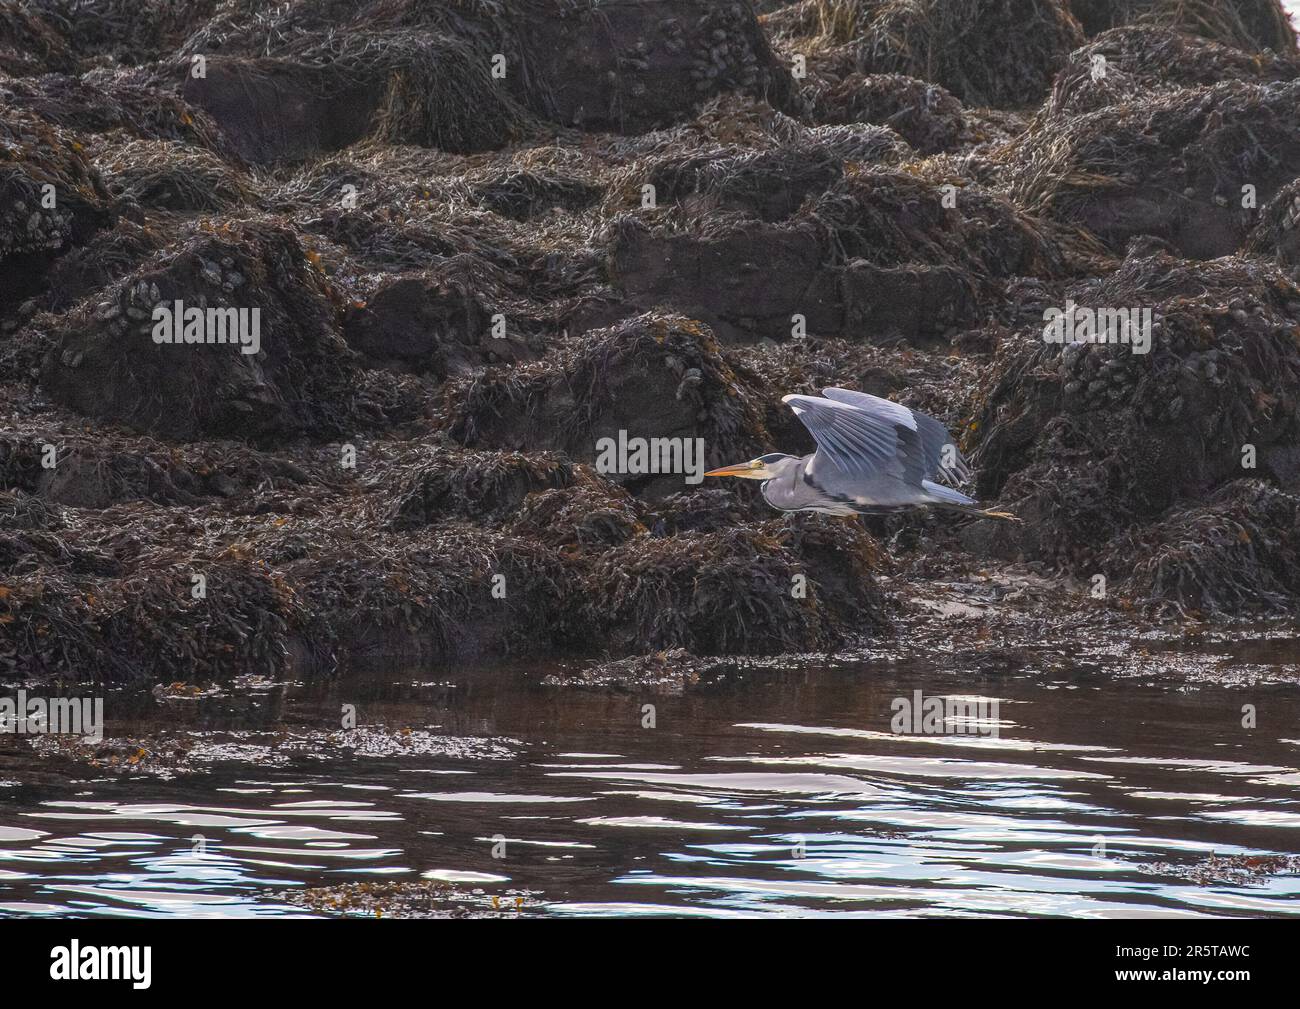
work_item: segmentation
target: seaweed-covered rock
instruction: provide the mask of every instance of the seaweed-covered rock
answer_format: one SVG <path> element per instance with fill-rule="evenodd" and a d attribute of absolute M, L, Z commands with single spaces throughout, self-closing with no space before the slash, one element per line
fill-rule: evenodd
<path fill-rule="evenodd" d="M 39 307 L 58 312 L 65 311 L 86 296 L 107 286 L 138 267 L 167 244 L 169 236 L 168 230 L 138 223 L 123 216 L 108 227 L 93 234 L 85 244 L 70 250 L 55 261 L 45 275 L 45 289 L 39 296 Z"/>
<path fill-rule="evenodd" d="M 958 146 L 967 127 L 961 103 L 943 87 L 898 74 L 854 74 L 816 90 L 811 101 L 811 116 L 820 124 L 837 125 L 861 122 L 889 126 L 919 152 L 926 154 L 951 150 Z"/>
<path fill-rule="evenodd" d="M 85 242 L 98 230 L 108 225 L 112 218 L 108 194 L 81 147 L 73 137 L 26 113 L 9 111 L 0 117 L 0 306 L 6 307 L 39 290 L 45 272 L 58 255 Z"/>
<path fill-rule="evenodd" d="M 181 212 L 230 210 L 248 206 L 256 200 L 254 190 L 242 173 L 206 150 L 167 140 L 136 140 L 111 147 L 111 152 L 97 158 L 96 165 L 112 193 L 151 208 Z"/>
<path fill-rule="evenodd" d="M 972 545 L 993 534 L 1013 537 L 1012 550 L 1039 557 L 1059 556 L 1087 575 L 1098 548 L 1123 530 L 1157 519 L 1171 507 L 1202 500 L 1223 482 L 1242 476 L 1270 476 L 1283 484 L 1296 478 L 1293 447 L 1300 432 L 1300 350 L 1294 332 L 1300 313 L 1300 288 L 1257 260 L 1228 258 L 1203 264 L 1135 251 L 1114 274 L 1067 290 L 1081 342 L 1046 342 L 1043 327 L 1019 332 L 1003 341 L 976 424 L 979 498 L 998 498 L 1026 522 L 1021 528 L 1001 530 L 973 527 L 968 538 Z M 1149 353 L 1135 353 L 1137 331 L 1124 343 L 1104 316 L 1121 308 L 1131 311 L 1150 309 Z M 1091 343 L 1085 325 L 1101 338 Z"/>
<path fill-rule="evenodd" d="M 1149 603 L 1157 612 L 1200 617 L 1241 615 L 1256 612 L 1293 613 L 1300 594 L 1300 498 L 1258 481 L 1240 480 L 1227 484 L 1205 502 L 1174 510 L 1149 526 L 1119 539 L 1100 559 L 1102 569 L 1116 573 L 1122 592 Z"/>
<path fill-rule="evenodd" d="M 184 95 L 211 112 L 243 156 L 256 161 L 303 158 L 345 147 L 369 135 L 390 143 L 413 143 L 462 152 L 500 148 L 521 135 L 528 118 L 518 92 L 526 75 L 520 62 L 515 17 L 529 4 L 431 4 L 418 0 L 312 0 L 269 8 L 256 20 L 237 10 L 223 10 L 184 43 L 174 74 L 185 74 Z M 201 56 L 207 61 L 207 78 L 192 75 L 190 61 Z"/>
<path fill-rule="evenodd" d="M 527 39 L 531 103 L 555 122 L 587 128 L 640 132 L 686 119 L 697 105 L 720 92 L 744 91 L 766 99 L 777 108 L 791 108 L 796 94 L 788 69 L 778 64 L 747 0 L 578 0 L 549 0 L 524 6 L 523 37 Z"/>
<path fill-rule="evenodd" d="M 573 478 L 573 467 L 566 460 L 549 454 L 538 456 L 507 452 L 440 449 L 427 454 L 412 466 L 413 471 L 403 477 L 395 497 L 390 523 L 392 529 L 408 529 L 451 518 L 471 518 L 481 523 L 504 517 L 516 511 L 531 492 L 568 486 Z"/>
<path fill-rule="evenodd" d="M 915 155 L 909 144 L 892 128 L 874 124 L 846 123 L 834 125 L 828 124 L 811 127 L 806 131 L 806 137 L 811 147 L 843 162 L 856 162 L 862 164 L 886 164 L 907 162 Z"/>
<path fill-rule="evenodd" d="M 106 290 L 97 302 L 93 298 L 50 323 L 55 341 L 41 369 L 41 383 L 53 399 L 85 415 L 184 440 L 208 435 L 255 441 L 298 434 L 338 432 L 349 416 L 354 361 L 337 331 L 337 311 L 323 276 L 312 266 L 292 232 L 269 224 L 212 225 L 200 222 L 184 241 L 159 253 Z M 174 343 L 155 341 L 161 311 L 171 312 Z"/>
<path fill-rule="evenodd" d="M 644 467 L 630 458 L 625 472 L 610 470 L 611 480 L 657 495 L 682 488 L 688 461 L 697 472 L 755 452 L 766 442 L 757 392 L 744 387 L 728 364 L 707 327 L 682 317 L 645 314 L 603 330 L 594 331 L 559 348 L 540 361 L 508 370 L 493 370 L 451 388 L 449 409 L 453 436 L 469 446 L 490 446 L 528 451 L 559 450 L 580 461 L 596 461 L 634 440 L 645 440 Z M 668 438 L 669 458 L 667 467 L 658 440 Z"/>
<path fill-rule="evenodd" d="M 23 431 L 0 443 L 0 457 L 21 465 L 0 466 L 0 486 L 20 487 L 37 495 L 43 501 L 68 507 L 97 510 L 128 502 L 145 501 L 157 504 L 197 506 L 212 499 L 228 503 L 247 497 L 254 487 L 265 489 L 292 488 L 309 483 L 309 475 L 293 462 L 237 444 L 169 446 L 150 439 L 118 437 L 106 444 L 89 436 Z M 38 462 L 36 449 L 46 444 L 57 445 L 56 465 L 49 469 Z"/>
<path fill-rule="evenodd" d="M 312 617 L 308 629 L 316 648 L 344 651 L 351 656 L 409 657 L 435 661 L 482 659 L 512 654 L 544 654 L 562 650 L 590 636 L 581 571 L 552 548 L 524 539 L 451 525 L 414 536 L 409 533 L 378 533 L 352 543 L 347 553 L 318 551 L 285 564 L 284 577 L 294 585 Z"/>
<path fill-rule="evenodd" d="M 818 47 L 848 45 L 858 71 L 870 74 L 901 74 L 942 85 L 969 106 L 1020 107 L 1040 101 L 1067 55 L 1084 41 L 1083 33 L 1064 0 L 970 0 L 958 3 L 947 0 L 814 0 L 802 10 L 772 15 L 789 35 L 815 42 Z"/>
<path fill-rule="evenodd" d="M 1296 80 L 1300 75 L 1300 60 L 1293 56 L 1248 53 L 1227 45 L 1166 28 L 1133 26 L 1108 30 L 1074 52 L 1057 77 L 1043 114 L 1052 119 L 1092 112 L 1110 105 L 1144 103 L 1153 93 L 1187 87 L 1204 86 L 1231 80 L 1258 82 Z"/>
<path fill-rule="evenodd" d="M 615 653 L 681 647 L 701 655 L 818 651 L 836 648 L 853 637 L 870 635 L 880 620 L 880 600 L 873 581 L 874 545 L 864 531 L 839 523 L 835 533 L 825 532 L 820 551 L 810 545 L 808 534 L 778 520 L 757 527 L 656 538 L 639 537 L 600 556 L 590 580 L 596 618 L 606 630 Z M 839 562 L 833 571 L 821 563 L 829 558 Z"/>
<path fill-rule="evenodd" d="M 1280 266 L 1293 269 L 1300 268 L 1300 178 L 1281 189 L 1278 193 L 1260 212 L 1260 221 L 1252 232 L 1246 245 L 1246 251 L 1252 254 L 1275 258 Z"/>
<path fill-rule="evenodd" d="M 1127 25 L 1155 26 L 1197 35 L 1251 52 L 1271 49 L 1278 53 L 1297 53 L 1296 35 L 1286 12 L 1279 0 L 1069 0 L 1069 6 L 1090 36 L 1112 28 Z"/>
<path fill-rule="evenodd" d="M 527 335 L 520 332 L 521 318 L 513 312 L 514 332 L 507 323 L 506 304 L 487 306 L 482 300 L 491 290 L 480 279 L 463 272 L 453 267 L 382 279 L 365 300 L 352 303 L 345 309 L 343 332 L 348 344 L 371 360 L 430 375 L 441 381 L 451 374 L 464 374 L 490 362 L 533 358 Z"/>
<path fill-rule="evenodd" d="M 509 527 L 512 535 L 538 541 L 557 548 L 598 552 L 605 548 L 618 545 L 647 530 L 641 519 L 636 502 L 626 490 L 584 465 L 573 468 L 573 480 L 567 486 L 534 491 L 525 497 Z"/>
<path fill-rule="evenodd" d="M 17 76 L 78 72 L 99 63 L 112 62 L 134 65 L 157 60 L 176 47 L 191 30 L 212 15 L 221 0 L 9 0 L 1 0 L 0 5 L 0 72 Z"/>
<path fill-rule="evenodd" d="M 1296 81 L 1268 83 L 1238 81 L 1157 93 L 1142 101 L 1105 107 L 1087 115 L 1041 120 L 1009 151 L 1012 198 L 1034 212 L 1086 228 L 1118 252 L 1134 236 L 1149 235 L 1166 240 L 1186 256 L 1209 259 L 1239 250 L 1254 217 L 1253 206 L 1262 206 L 1294 178 L 1300 152 L 1300 80 Z"/>
<path fill-rule="evenodd" d="M 44 8 L 55 22 L 62 26 L 72 50 L 84 62 L 110 60 L 129 65 L 144 63 L 160 59 L 179 44 L 187 34 L 213 14 L 222 0 L 41 0 L 36 0 L 36 5 Z"/>
<path fill-rule="evenodd" d="M 17 77 L 22 76 L 73 72 L 77 62 L 66 35 L 41 9 L 23 0 L 0 0 L 0 73 Z"/>
<path fill-rule="evenodd" d="M 824 268 L 831 258 L 831 248 L 820 228 L 804 220 L 782 225 L 743 221 L 731 223 L 706 235 L 651 228 L 639 221 L 628 217 L 619 223 L 610 248 L 610 274 L 617 288 L 638 306 L 666 305 L 706 321 L 728 342 L 791 336 L 798 316 L 803 316 L 807 330 L 818 335 L 842 332 L 845 322 L 838 273 Z"/>
<path fill-rule="evenodd" d="M 785 106 L 795 101 L 789 70 L 777 64 L 747 0 L 718 4 L 694 0 L 521 0 L 489 5 L 430 5 L 411 0 L 384 0 L 350 9 L 315 2 L 268 13 L 277 31 L 249 31 L 246 21 L 228 31 L 231 15 L 223 13 L 187 41 L 181 55 L 207 58 L 207 76 L 184 81 L 183 95 L 212 113 L 242 155 L 256 162 L 300 157 L 341 148 L 366 136 L 457 151 L 495 150 L 519 138 L 538 115 L 566 126 L 638 132 L 684 120 L 701 103 L 722 92 L 746 91 Z"/>
<path fill-rule="evenodd" d="M 173 140 L 195 145 L 228 160 L 238 157 L 222 138 L 216 123 L 201 109 L 188 103 L 171 90 L 172 81 L 152 67 L 132 68 L 98 68 L 77 77 L 53 74 L 35 78 L 0 78 L 0 105 L 20 109 L 63 129 L 98 135 L 120 130 L 143 140 Z M 122 143 L 121 136 L 113 136 L 111 143 Z"/>
<path fill-rule="evenodd" d="M 498 214 L 522 221 L 527 221 L 556 208 L 569 211 L 583 210 L 598 202 L 603 194 L 602 189 L 579 178 L 572 178 L 553 172 L 524 170 L 499 173 L 496 177 L 483 181 L 475 188 L 474 195 L 484 206 Z"/>
<path fill-rule="evenodd" d="M 707 485 L 694 491 L 674 493 L 658 501 L 647 503 L 647 522 L 653 536 L 673 536 L 684 533 L 715 533 L 738 527 L 751 522 L 771 519 L 770 507 L 754 493 L 746 495 L 743 488 Z"/>
<path fill-rule="evenodd" d="M 1034 223 L 1003 200 L 977 189 L 886 170 L 850 173 L 787 220 L 777 223 L 725 218 L 678 224 L 671 219 L 652 227 L 630 216 L 619 221 L 610 247 L 610 272 L 615 285 L 639 306 L 668 305 L 706 321 L 729 341 L 742 342 L 758 338 L 789 339 L 802 319 L 807 334 L 893 340 L 934 338 L 975 316 L 978 294 L 997 296 L 1002 278 L 1022 273 L 1053 273 L 1059 268 L 1059 254 Z"/>
<path fill-rule="evenodd" d="M 843 176 L 843 160 L 828 153 L 823 148 L 801 149 L 785 147 L 755 152 L 743 149 L 722 149 L 669 157 L 653 164 L 646 176 L 646 183 L 653 186 L 657 203 L 678 205 L 687 217 L 701 218 L 707 215 L 734 212 L 768 222 L 782 221 L 793 215 L 809 197 L 824 193 Z"/>
<path fill-rule="evenodd" d="M 377 102 L 373 81 L 346 81 L 325 68 L 271 57 L 256 60 L 216 57 L 208 60 L 202 77 L 187 75 L 180 93 L 184 100 L 204 110 L 217 123 L 232 149 L 242 158 L 251 162 L 266 162 L 283 159 L 301 159 L 327 151 L 338 150 L 362 139 L 371 125 Z"/>
<path fill-rule="evenodd" d="M 289 657 L 289 642 L 302 620 L 295 598 L 270 570 L 234 558 L 208 559 L 198 565 L 179 562 L 136 566 L 129 572 L 81 571 L 66 551 L 59 565 L 6 578 L 6 592 L 0 595 L 0 668 L 35 673 L 89 676 L 120 682 L 155 682 L 183 670 L 198 678 L 222 678 L 252 671 L 264 676 L 285 670 Z M 203 574 L 204 593 L 194 593 L 194 574 Z"/>
<path fill-rule="evenodd" d="M 100 509 L 122 501 L 139 497 L 165 503 L 193 503 L 197 496 L 179 487 L 168 470 L 152 459 L 131 454 L 90 450 L 63 452 L 55 468 L 42 471 L 35 488 L 43 499 L 70 507 Z"/>
<path fill-rule="evenodd" d="M 417 370 L 426 371 L 441 379 L 447 377 L 448 371 L 443 345 L 447 337 L 464 337 L 481 328 L 477 304 L 466 298 L 443 299 L 418 278 L 404 278 L 384 284 L 368 302 L 350 305 L 346 310 L 343 331 L 349 346 L 377 361 L 397 360 Z"/>
<path fill-rule="evenodd" d="M 363 658 L 473 661 L 511 655 L 638 657 L 586 679 L 687 682 L 711 664 L 689 655 L 851 648 L 884 623 L 874 530 L 891 532 L 893 586 L 918 599 L 957 571 L 1023 555 L 1031 568 L 1107 575 L 1117 607 L 1211 616 L 1294 605 L 1300 465 L 1297 58 L 1262 4 L 1115 2 L 1129 12 L 1087 43 L 1060 0 L 759 0 L 672 0 L 31 0 L 0 3 L 0 676 L 191 680 L 247 674 L 304 676 Z M 864 390 L 939 416 L 977 456 L 980 498 L 1018 512 L 1025 524 L 902 518 L 874 523 L 774 513 L 751 481 L 696 481 L 702 470 L 770 451 L 811 452 L 811 436 L 779 396 L 835 385 Z M 1070 298 L 1078 312 L 1151 307 L 1151 354 L 1110 345 L 1044 345 L 1040 315 Z M 259 345 L 154 343 L 154 309 L 258 309 Z M 27 207 L 48 178 L 62 220 Z M 1169 252 L 1215 255 L 1243 248 L 1247 255 L 1193 264 Z"/>

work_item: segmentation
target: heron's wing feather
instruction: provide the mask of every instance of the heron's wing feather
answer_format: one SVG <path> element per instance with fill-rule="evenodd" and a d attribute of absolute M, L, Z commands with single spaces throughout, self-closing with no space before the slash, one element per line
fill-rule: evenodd
<path fill-rule="evenodd" d="M 971 472 L 968 464 L 944 424 L 928 415 L 893 402 L 861 392 L 832 387 L 822 390 L 827 399 L 852 406 L 869 413 L 894 420 L 908 430 L 914 431 L 919 438 L 923 462 L 922 479 L 933 479 L 937 476 L 950 483 L 962 483 L 970 478 Z M 951 450 L 945 454 L 945 446 L 951 445 Z"/>
<path fill-rule="evenodd" d="M 835 387 L 822 389 L 823 396 L 827 399 L 855 407 L 911 429 L 915 429 L 914 411 L 902 405 L 889 400 L 862 392 Z"/>
<path fill-rule="evenodd" d="M 920 443 L 916 433 L 878 411 L 874 413 L 846 404 L 811 396 L 787 395 L 782 400 L 791 407 L 816 440 L 820 456 L 844 477 L 853 481 L 863 481 L 885 476 L 894 476 L 919 486 L 923 461 Z M 819 469 L 820 458 L 816 458 L 813 465 Z"/>

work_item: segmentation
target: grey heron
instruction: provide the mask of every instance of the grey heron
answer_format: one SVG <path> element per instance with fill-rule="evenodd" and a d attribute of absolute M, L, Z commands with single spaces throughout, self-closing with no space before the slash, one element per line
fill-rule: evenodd
<path fill-rule="evenodd" d="M 930 416 L 874 395 L 838 388 L 826 388 L 822 397 L 789 394 L 783 398 L 816 440 L 817 451 L 802 458 L 775 452 L 747 462 L 709 471 L 703 475 L 763 480 L 762 493 L 769 505 L 784 511 L 810 510 L 835 515 L 875 514 L 925 507 L 943 508 L 988 518 L 1020 521 L 1008 513 L 982 509 L 972 498 L 935 480 L 958 484 L 970 477 L 970 469 L 944 425 Z"/>

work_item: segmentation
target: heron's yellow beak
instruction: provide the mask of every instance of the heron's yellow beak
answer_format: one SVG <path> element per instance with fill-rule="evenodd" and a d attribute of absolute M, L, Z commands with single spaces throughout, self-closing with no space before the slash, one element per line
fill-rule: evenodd
<path fill-rule="evenodd" d="M 749 479 L 771 479 L 774 475 L 766 465 L 760 459 L 725 467 L 705 472 L 704 477 L 721 477 L 728 476 Z"/>

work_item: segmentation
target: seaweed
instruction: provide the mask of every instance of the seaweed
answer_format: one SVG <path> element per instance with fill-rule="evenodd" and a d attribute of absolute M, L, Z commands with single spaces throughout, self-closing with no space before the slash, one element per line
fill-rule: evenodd
<path fill-rule="evenodd" d="M 597 617 L 603 617 L 614 650 L 684 648 L 697 655 L 756 654 L 834 650 L 880 623 L 880 603 L 871 570 L 872 542 L 863 530 L 838 524 L 839 538 L 816 540 L 821 550 L 813 551 L 814 535 L 778 521 L 751 528 L 734 528 L 712 533 L 688 533 L 662 538 L 636 538 L 603 554 L 594 566 L 592 588 L 602 599 Z M 840 571 L 832 573 L 824 563 L 828 555 L 840 557 Z"/>
<path fill-rule="evenodd" d="M 1233 617 L 1256 613 L 1291 613 L 1300 587 L 1300 498 L 1259 481 L 1237 480 L 1223 487 L 1203 503 L 1177 510 L 1148 527 L 1118 540 L 1101 559 L 1107 570 L 1128 572 L 1120 588 L 1131 596 L 1147 602 L 1154 614 L 1196 618 Z"/>
<path fill-rule="evenodd" d="M 1041 100 L 1068 54 L 1084 42 L 1083 32 L 1063 0 L 972 0 L 958 4 L 944 0 L 809 0 L 804 11 L 779 22 L 797 39 L 814 49 L 848 45 L 857 70 L 869 74 L 901 74 L 941 85 L 966 104 L 1016 108 Z"/>
<path fill-rule="evenodd" d="M 242 173 L 208 151 L 167 140 L 134 140 L 112 146 L 108 153 L 96 159 L 96 166 L 111 193 L 154 209 L 184 212 L 213 212 L 237 210 L 254 205 L 257 199 L 255 188 Z"/>
<path fill-rule="evenodd" d="M 1049 121 L 1094 111 L 1108 106 L 1140 104 L 1154 93 L 1235 80 L 1258 82 L 1293 80 L 1300 76 L 1300 62 L 1294 55 L 1253 54 L 1216 42 L 1165 28 L 1128 25 L 1103 32 L 1072 54 L 1057 77 L 1050 96 L 1039 115 Z"/>
<path fill-rule="evenodd" d="M 972 425 L 980 497 L 1000 496 L 1026 523 L 1006 549 L 1059 561 L 1084 576 L 1098 572 L 1103 554 L 1128 573 L 1131 559 L 1122 549 L 1106 555 L 1114 538 L 1164 519 L 1171 509 L 1190 509 L 1230 481 L 1255 472 L 1285 486 L 1296 478 L 1291 450 L 1298 432 L 1296 382 L 1300 375 L 1300 349 L 1293 334 L 1300 311 L 1300 290 L 1276 269 L 1254 259 L 1234 258 L 1199 264 L 1136 248 L 1113 275 L 1067 288 L 1065 296 L 1083 310 L 1128 306 L 1152 310 L 1151 347 L 1144 355 L 1117 341 L 1056 344 L 1044 340 L 1042 328 L 1016 331 L 1003 340 Z M 969 543 L 986 541 L 990 531 L 973 529 Z M 1169 584 L 1153 577 L 1151 585 Z"/>
<path fill-rule="evenodd" d="M 1118 252 L 1134 236 L 1149 235 L 1164 239 L 1188 256 L 1208 259 L 1236 252 L 1253 222 L 1251 203 L 1262 206 L 1295 177 L 1295 166 L 1300 157 L 1300 136 L 1296 129 L 1300 106 L 1300 80 L 1275 82 L 1232 80 L 1212 85 L 1163 91 L 1075 116 L 1043 118 L 1001 154 L 1010 170 L 1009 193 L 1018 204 L 1037 214 L 1084 227 Z"/>
<path fill-rule="evenodd" d="M 507 370 L 495 369 L 451 385 L 445 408 L 452 437 L 466 445 L 530 451 L 560 450 L 581 461 L 594 461 L 600 438 L 618 438 L 620 431 L 631 438 L 703 438 L 704 457 L 711 466 L 755 451 L 767 441 L 758 406 L 759 395 L 741 385 L 706 326 L 678 316 L 647 313 L 563 345 L 539 361 Z M 618 474 L 616 482 L 668 490 L 682 486 L 682 475 Z"/>
<path fill-rule="evenodd" d="M 998 299 L 1006 278 L 1023 273 L 1055 274 L 1063 265 L 1058 247 L 1038 223 L 998 196 L 948 173 L 861 168 L 843 173 L 820 194 L 804 198 L 798 211 L 780 222 L 761 221 L 751 214 L 692 213 L 690 206 L 673 208 L 652 224 L 630 216 L 615 221 L 609 274 L 614 285 L 638 306 L 667 305 L 705 320 L 730 342 L 791 338 L 796 317 L 803 317 L 806 332 L 820 337 L 849 336 L 886 341 L 934 339 L 977 317 L 977 297 Z M 742 176 L 714 187 L 754 192 Z M 781 209 L 780 201 L 770 196 L 765 206 Z"/>
<path fill-rule="evenodd" d="M 1153 26 L 1195 35 L 1251 52 L 1257 52 L 1270 49 L 1279 54 L 1297 54 L 1297 41 L 1295 31 L 1281 3 L 1276 0 L 1070 0 L 1070 7 L 1090 36 L 1111 28 L 1128 25 Z"/>
<path fill-rule="evenodd" d="M 968 129 L 962 104 L 943 87 L 898 74 L 855 74 L 816 88 L 810 99 L 811 115 L 819 124 L 842 125 L 861 122 L 888 126 L 899 134 L 918 152 L 930 154 L 956 149 Z"/>
<path fill-rule="evenodd" d="M 92 234 L 110 223 L 113 216 L 109 195 L 81 145 L 71 137 L 30 114 L 16 110 L 0 121 L 0 312 L 38 290 L 45 272 L 58 255 L 89 240 Z"/>
<path fill-rule="evenodd" d="M 558 456 L 487 451 L 476 452 L 442 448 L 412 465 L 413 472 L 402 478 L 388 526 L 393 529 L 409 529 L 453 517 L 473 520 L 481 524 L 501 519 L 516 511 L 531 492 L 566 487 L 573 481 L 573 466 Z"/>
<path fill-rule="evenodd" d="M 1260 210 L 1258 222 L 1248 237 L 1244 251 L 1250 254 L 1273 258 L 1280 267 L 1294 269 L 1300 266 L 1300 178 L 1279 190 L 1276 196 Z"/>
<path fill-rule="evenodd" d="M 265 223 L 222 224 L 201 220 L 189 228 L 182 241 L 168 247 L 101 293 L 99 302 L 88 301 L 49 322 L 50 347 L 41 368 L 41 382 L 51 397 L 83 414 L 180 439 L 214 436 L 257 441 L 299 433 L 331 434 L 340 432 L 351 416 L 349 385 L 355 366 L 337 328 L 338 309 L 326 284 L 291 231 Z M 162 348 L 154 338 L 159 307 L 174 312 L 178 302 L 188 311 L 244 311 L 248 320 L 258 311 L 258 343 L 238 343 L 233 322 L 226 342 L 180 343 L 182 318 L 174 317 L 175 342 Z"/>

